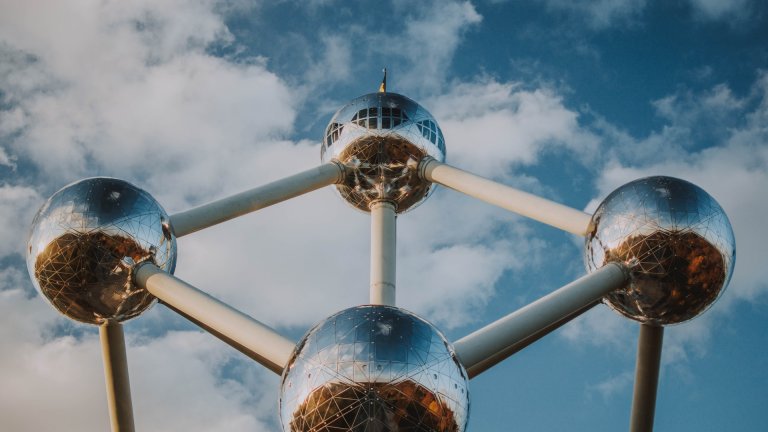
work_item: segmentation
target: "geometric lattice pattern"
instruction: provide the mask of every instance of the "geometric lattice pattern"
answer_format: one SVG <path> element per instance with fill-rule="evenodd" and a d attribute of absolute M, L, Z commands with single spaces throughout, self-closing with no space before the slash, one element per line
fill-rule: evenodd
<path fill-rule="evenodd" d="M 698 315 L 712 304 L 729 281 L 735 261 L 735 243 L 731 226 L 723 210 L 711 196 L 697 186 L 679 179 L 658 176 L 639 179 L 619 188 L 606 198 L 595 212 L 586 239 L 585 260 L 588 271 L 593 271 L 610 262 L 622 262 L 630 268 L 631 282 L 625 289 L 617 290 L 604 298 L 605 303 L 625 316 L 645 323 L 662 325 L 682 322 Z"/>
<path fill-rule="evenodd" d="M 347 166 L 347 173 L 343 182 L 336 185 L 337 192 L 353 207 L 368 212 L 370 203 L 382 200 L 393 202 L 398 213 L 414 208 L 426 199 L 433 188 L 417 174 L 417 164 L 424 156 L 430 156 L 441 162 L 445 160 L 445 142 L 442 132 L 431 114 L 415 102 L 404 96 L 394 93 L 373 93 L 355 99 L 337 112 L 328 126 L 321 150 L 321 158 L 324 163 L 334 159 Z"/>
<path fill-rule="evenodd" d="M 430 324 L 410 313 L 396 307 L 367 305 L 347 309 L 327 319 L 309 331 L 299 343 L 283 375 L 280 404 L 281 420 L 285 431 L 363 431 L 367 432 L 404 431 L 420 432 L 464 431 L 468 417 L 469 398 L 467 375 L 444 336 Z"/>
<path fill-rule="evenodd" d="M 100 324 L 107 320 L 123 321 L 137 315 L 149 307 L 155 299 L 150 293 L 133 285 L 130 273 L 133 263 L 150 260 L 165 270 L 173 272 L 175 264 L 175 238 L 166 223 L 168 217 L 156 201 L 149 194 L 124 181 L 110 178 L 89 178 L 67 186 L 52 196 L 43 206 L 34 219 L 28 247 L 27 263 L 33 282 L 41 294 L 60 312 L 72 318 L 85 323 Z"/>

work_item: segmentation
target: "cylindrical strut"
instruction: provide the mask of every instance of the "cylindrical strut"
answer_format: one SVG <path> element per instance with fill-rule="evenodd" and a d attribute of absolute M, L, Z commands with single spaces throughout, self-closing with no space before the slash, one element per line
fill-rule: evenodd
<path fill-rule="evenodd" d="M 637 359 L 630 426 L 630 432 L 651 432 L 653 427 L 662 349 L 664 327 L 642 324 L 639 333 Z"/>
<path fill-rule="evenodd" d="M 431 182 L 437 183 L 489 203 L 571 233 L 583 236 L 586 235 L 591 218 L 589 214 L 511 187 L 503 185 L 440 162 L 430 157 L 423 158 L 418 168 L 421 177 Z"/>
<path fill-rule="evenodd" d="M 180 237 L 243 215 L 278 203 L 325 186 L 341 181 L 344 174 L 344 168 L 342 164 L 335 162 L 330 162 L 325 164 L 265 185 L 242 192 L 171 216 L 171 225 L 176 236 Z"/>
<path fill-rule="evenodd" d="M 119 322 L 109 321 L 99 326 L 99 332 L 104 366 L 108 405 L 112 432 L 134 432 L 134 423 L 127 360 L 123 329 Z"/>
<path fill-rule="evenodd" d="M 144 263 L 135 268 L 135 281 L 138 286 L 144 288 L 174 310 L 274 372 L 281 374 L 295 347 L 295 344 L 264 324 L 235 309 L 162 270 L 150 263 Z"/>
<path fill-rule="evenodd" d="M 396 212 L 394 203 L 386 201 L 377 201 L 370 204 L 371 222 L 370 293 L 370 303 L 377 305 L 387 305 L 394 306 L 396 302 Z"/>
<path fill-rule="evenodd" d="M 608 293 L 623 286 L 627 280 L 627 274 L 624 267 L 616 263 L 611 263 L 598 270 L 571 283 L 455 342 L 454 345 L 457 356 L 466 369 L 471 378 L 493 366 L 589 309 L 602 297 Z"/>

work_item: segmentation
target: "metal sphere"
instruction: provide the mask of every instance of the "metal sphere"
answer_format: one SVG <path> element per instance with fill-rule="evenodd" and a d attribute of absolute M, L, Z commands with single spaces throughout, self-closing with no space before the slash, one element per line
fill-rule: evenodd
<path fill-rule="evenodd" d="M 367 212 L 372 202 L 386 200 L 395 203 L 397 212 L 401 213 L 417 206 L 427 198 L 435 187 L 418 175 L 417 167 L 420 160 L 428 155 L 443 163 L 445 159 L 445 141 L 437 122 L 428 111 L 412 100 L 396 93 L 381 92 L 364 95 L 353 100 L 336 113 L 327 128 L 321 151 L 321 158 L 324 163 L 334 159 L 345 165 L 348 173 L 343 183 L 337 184 L 336 188 L 341 197 L 354 207 Z"/>
<path fill-rule="evenodd" d="M 730 280 L 735 261 L 735 240 L 729 220 L 717 202 L 698 186 L 676 178 L 659 176 L 640 179 L 622 186 L 608 196 L 600 205 L 593 216 L 586 239 L 585 258 L 587 269 L 592 272 L 610 262 L 624 263 L 630 270 L 630 283 L 624 288 L 607 295 L 603 301 L 614 310 L 629 318 L 643 323 L 662 325 L 679 323 L 699 315 L 715 301 Z"/>
<path fill-rule="evenodd" d="M 309 331 L 299 343 L 283 374 L 281 389 L 280 414 L 284 431 L 294 432 L 317 431 L 367 431 L 460 432 L 465 430 L 468 417 L 469 400 L 467 375 L 444 336 L 431 324 L 406 311 L 394 307 L 369 305 L 350 308 L 328 318 Z"/>
<path fill-rule="evenodd" d="M 168 222 L 168 215 L 148 193 L 127 182 L 111 178 L 100 177 L 81 180 L 64 187 L 47 200 L 34 218 L 28 242 L 27 265 L 35 287 L 59 312 L 77 321 L 94 324 L 101 324 L 108 320 L 124 321 L 138 315 L 154 303 L 155 298 L 148 292 L 133 285 L 131 273 L 134 264 L 148 260 L 170 273 L 174 270 L 176 259 L 176 241 Z"/>

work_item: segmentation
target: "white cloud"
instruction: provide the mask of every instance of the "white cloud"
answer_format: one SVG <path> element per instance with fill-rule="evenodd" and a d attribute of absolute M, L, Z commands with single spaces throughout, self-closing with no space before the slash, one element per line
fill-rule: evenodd
<path fill-rule="evenodd" d="M 691 6 L 698 17 L 707 20 L 713 20 L 735 18 L 739 19 L 747 16 L 748 12 L 749 0 L 689 0 Z"/>
<path fill-rule="evenodd" d="M 416 6 L 411 2 L 407 2 L 407 8 L 416 12 L 415 16 L 408 17 L 405 22 L 405 30 L 399 34 L 388 33 L 376 35 L 374 46 L 385 53 L 405 57 L 408 64 L 398 82 L 405 89 L 417 89 L 428 94 L 433 93 L 441 89 L 448 72 L 451 61 L 464 33 L 472 26 L 481 22 L 482 18 L 470 2 L 453 2 L 432 2 Z"/>
<path fill-rule="evenodd" d="M 587 344 L 591 346 L 607 347 L 617 352 L 626 354 L 634 351 L 636 343 L 632 334 L 635 324 L 604 305 L 599 305 L 578 317 L 563 327 L 559 334 L 574 345 L 582 345 Z"/>
<path fill-rule="evenodd" d="M 15 158 L 9 155 L 3 147 L 0 147 L 0 166 L 4 166 L 9 168 L 15 171 L 16 167 Z M 2 129 L 2 125 L 0 125 L 0 130 Z"/>
<path fill-rule="evenodd" d="M 327 86 L 348 80 L 351 76 L 353 65 L 353 60 L 352 47 L 349 39 L 342 36 L 326 34 L 319 37 L 323 48 L 319 59 L 315 60 L 309 60 L 304 74 L 302 78 L 301 86 L 303 89 L 299 93 L 307 95 L 314 95 L 323 86 Z"/>
<path fill-rule="evenodd" d="M 609 400 L 617 395 L 626 393 L 628 389 L 632 387 L 634 379 L 634 374 L 630 371 L 626 371 L 616 375 L 612 376 L 596 384 L 587 386 L 588 393 L 597 392 L 605 400 Z"/>
<path fill-rule="evenodd" d="M 240 354 L 207 334 L 186 331 L 169 333 L 146 343 L 136 343 L 129 346 L 132 390 L 134 394 L 134 407 L 137 429 L 160 431 L 238 431 L 275 430 L 277 406 L 275 395 L 279 387 L 278 377 L 249 360 L 243 360 Z M 222 376 L 222 372 L 234 367 L 237 375 L 233 377 Z M 161 365 L 174 365 L 167 368 Z"/>
<path fill-rule="evenodd" d="M 208 335 L 198 332 L 172 332 L 155 339 L 137 341 L 129 337 L 128 355 L 136 429 L 162 431 L 207 431 L 211 430 L 244 431 L 273 429 L 276 419 L 274 393 L 260 389 L 277 389 L 277 377 L 250 362 L 241 362 L 239 354 Z M 0 377 L 4 389 L 0 394 L 0 414 L 5 429 L 18 432 L 56 429 L 62 431 L 107 430 L 109 426 L 104 379 L 98 337 L 92 330 L 81 336 L 51 336 L 51 326 L 62 320 L 40 298 L 28 298 L 18 289 L 0 290 L 0 309 L 5 319 L 0 331 Z M 223 369 L 232 367 L 239 362 L 238 381 L 222 376 Z M 8 275 L 6 271 L 0 275 L 4 281 Z"/>
<path fill-rule="evenodd" d="M 3 222 L 0 226 L 0 258 L 12 254 L 25 255 L 26 241 L 26 236 L 34 215 L 40 204 L 41 197 L 33 188 L 25 186 L 14 186 L 3 183 L 0 187 L 0 212 L 3 216 Z"/>
<path fill-rule="evenodd" d="M 52 181 L 62 183 L 97 169 L 108 169 L 112 175 L 143 177 L 144 182 L 161 186 L 173 185 L 177 192 L 189 194 L 212 190 L 205 178 L 226 172 L 234 161 L 251 158 L 257 147 L 254 142 L 268 140 L 288 129 L 293 119 L 289 92 L 276 78 L 257 65 L 235 65 L 197 53 L 190 53 L 160 65 L 147 68 L 141 76 L 126 83 L 111 70 L 105 70 L 101 82 L 75 81 L 57 91 L 18 96 L 19 105 L 24 111 L 25 124 L 13 142 L 17 155 L 26 157 L 42 168 Z"/>
<path fill-rule="evenodd" d="M 415 247 L 400 255 L 399 280 L 403 292 L 398 304 L 407 309 L 413 310 L 448 329 L 477 321 L 478 314 L 495 293 L 495 286 L 503 271 L 512 268 L 520 269 L 522 260 L 516 257 L 523 252 L 535 252 L 523 240 L 513 247 L 509 242 L 498 240 L 482 244 L 469 245 L 461 244 L 434 249 L 434 243 Z"/>
<path fill-rule="evenodd" d="M 604 30 L 611 27 L 637 24 L 651 1 L 645 0 L 582 0 L 578 1 L 560 0 L 546 0 L 545 2 L 550 9 L 564 11 L 586 19 L 586 23 L 594 30 Z M 687 0 L 694 18 L 703 21 L 712 21 L 723 20 L 737 22 L 749 17 L 751 0 Z"/>
<path fill-rule="evenodd" d="M 206 0 L 173 0 L 159 4 L 145 0 L 126 3 L 106 3 L 86 0 L 67 4 L 55 2 L 28 2 L 13 0 L 2 3 L 3 13 L 0 19 L 0 36 L 6 43 L 38 58 L 65 80 L 79 80 L 85 77 L 98 80 L 103 69 L 119 70 L 127 80 L 135 73 L 140 73 L 146 66 L 165 62 L 182 53 L 201 50 L 212 42 L 230 37 L 220 17 L 214 9 L 225 2 Z"/>
<path fill-rule="evenodd" d="M 578 114 L 564 106 L 562 97 L 551 89 L 543 88 L 529 90 L 521 88 L 520 83 L 504 83 L 489 81 L 455 84 L 449 92 L 430 101 L 430 105 L 436 107 L 433 114 L 440 120 L 440 125 L 446 136 L 449 161 L 454 158 L 461 161 L 461 166 L 484 176 L 502 178 L 510 176 L 511 166 L 519 164 L 527 165 L 534 164 L 545 149 L 562 148 L 569 149 L 576 158 L 588 161 L 594 157 L 598 148 L 598 139 L 580 126 L 578 119 Z"/>
<path fill-rule="evenodd" d="M 236 161 L 253 158 L 258 142 L 267 142 L 289 131 L 294 118 L 293 97 L 285 85 L 260 63 L 232 63 L 205 53 L 205 48 L 212 43 L 227 43 L 229 36 L 221 16 L 215 13 L 216 2 L 162 3 L 82 3 L 74 7 L 31 3 L 7 4 L 0 36 L 5 40 L 0 52 L 6 60 L 0 80 L 6 101 L 14 108 L 0 112 L 0 123 L 14 154 L 38 165 L 53 184 L 62 184 L 89 173 L 108 171 L 112 175 L 141 178 L 143 184 L 165 189 L 170 185 L 182 196 L 198 196 L 216 190 L 205 178 L 220 177 Z"/>
<path fill-rule="evenodd" d="M 631 23 L 642 13 L 646 6 L 647 0 L 592 0 L 580 1 L 556 0 L 547 0 L 546 2 L 549 7 L 553 9 L 571 12 L 587 18 L 587 22 L 592 28 L 601 29 L 621 24 Z"/>

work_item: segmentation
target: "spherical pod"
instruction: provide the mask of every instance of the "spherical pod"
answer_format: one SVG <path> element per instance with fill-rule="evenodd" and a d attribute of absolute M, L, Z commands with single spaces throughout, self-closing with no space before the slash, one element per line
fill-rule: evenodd
<path fill-rule="evenodd" d="M 283 429 L 291 432 L 326 431 L 367 431 L 460 432 L 465 430 L 468 417 L 469 400 L 467 375 L 444 336 L 432 325 L 409 312 L 394 307 L 369 305 L 350 308 L 326 319 L 309 331 L 299 343 L 283 374 L 281 389 L 280 412 Z"/>
<path fill-rule="evenodd" d="M 657 325 L 675 324 L 695 317 L 708 308 L 718 297 L 729 281 L 735 262 L 735 240 L 729 220 L 721 207 L 712 197 L 699 187 L 686 181 L 670 177 L 656 176 L 633 181 L 612 192 L 599 206 L 593 216 L 586 239 L 585 262 L 588 270 L 593 271 L 610 262 L 620 262 L 629 267 L 631 281 L 627 286 L 606 296 L 604 302 L 619 313 L 639 322 Z"/>
<path fill-rule="evenodd" d="M 78 321 L 99 325 L 108 320 L 123 321 L 138 315 L 152 305 L 155 299 L 150 293 L 133 285 L 131 273 L 133 265 L 148 260 L 169 272 L 173 272 L 176 260 L 176 241 L 166 212 L 148 193 L 125 181 L 112 178 L 98 177 L 85 179 L 66 186 L 49 198 L 35 216 L 29 236 L 27 255 L 27 265 L 35 287 L 59 312 Z"/>
<path fill-rule="evenodd" d="M 437 122 L 428 111 L 412 100 L 396 93 L 380 92 L 365 95 L 354 99 L 336 113 L 327 127 L 321 150 L 321 161 L 337 160 L 346 166 L 347 174 L 344 181 L 335 186 L 341 197 L 354 207 L 367 212 L 373 201 L 386 200 L 395 203 L 396 211 L 400 213 L 415 207 L 427 198 L 435 186 L 418 176 L 418 163 L 426 156 L 431 156 L 441 162 L 445 160 L 445 140 Z"/>

